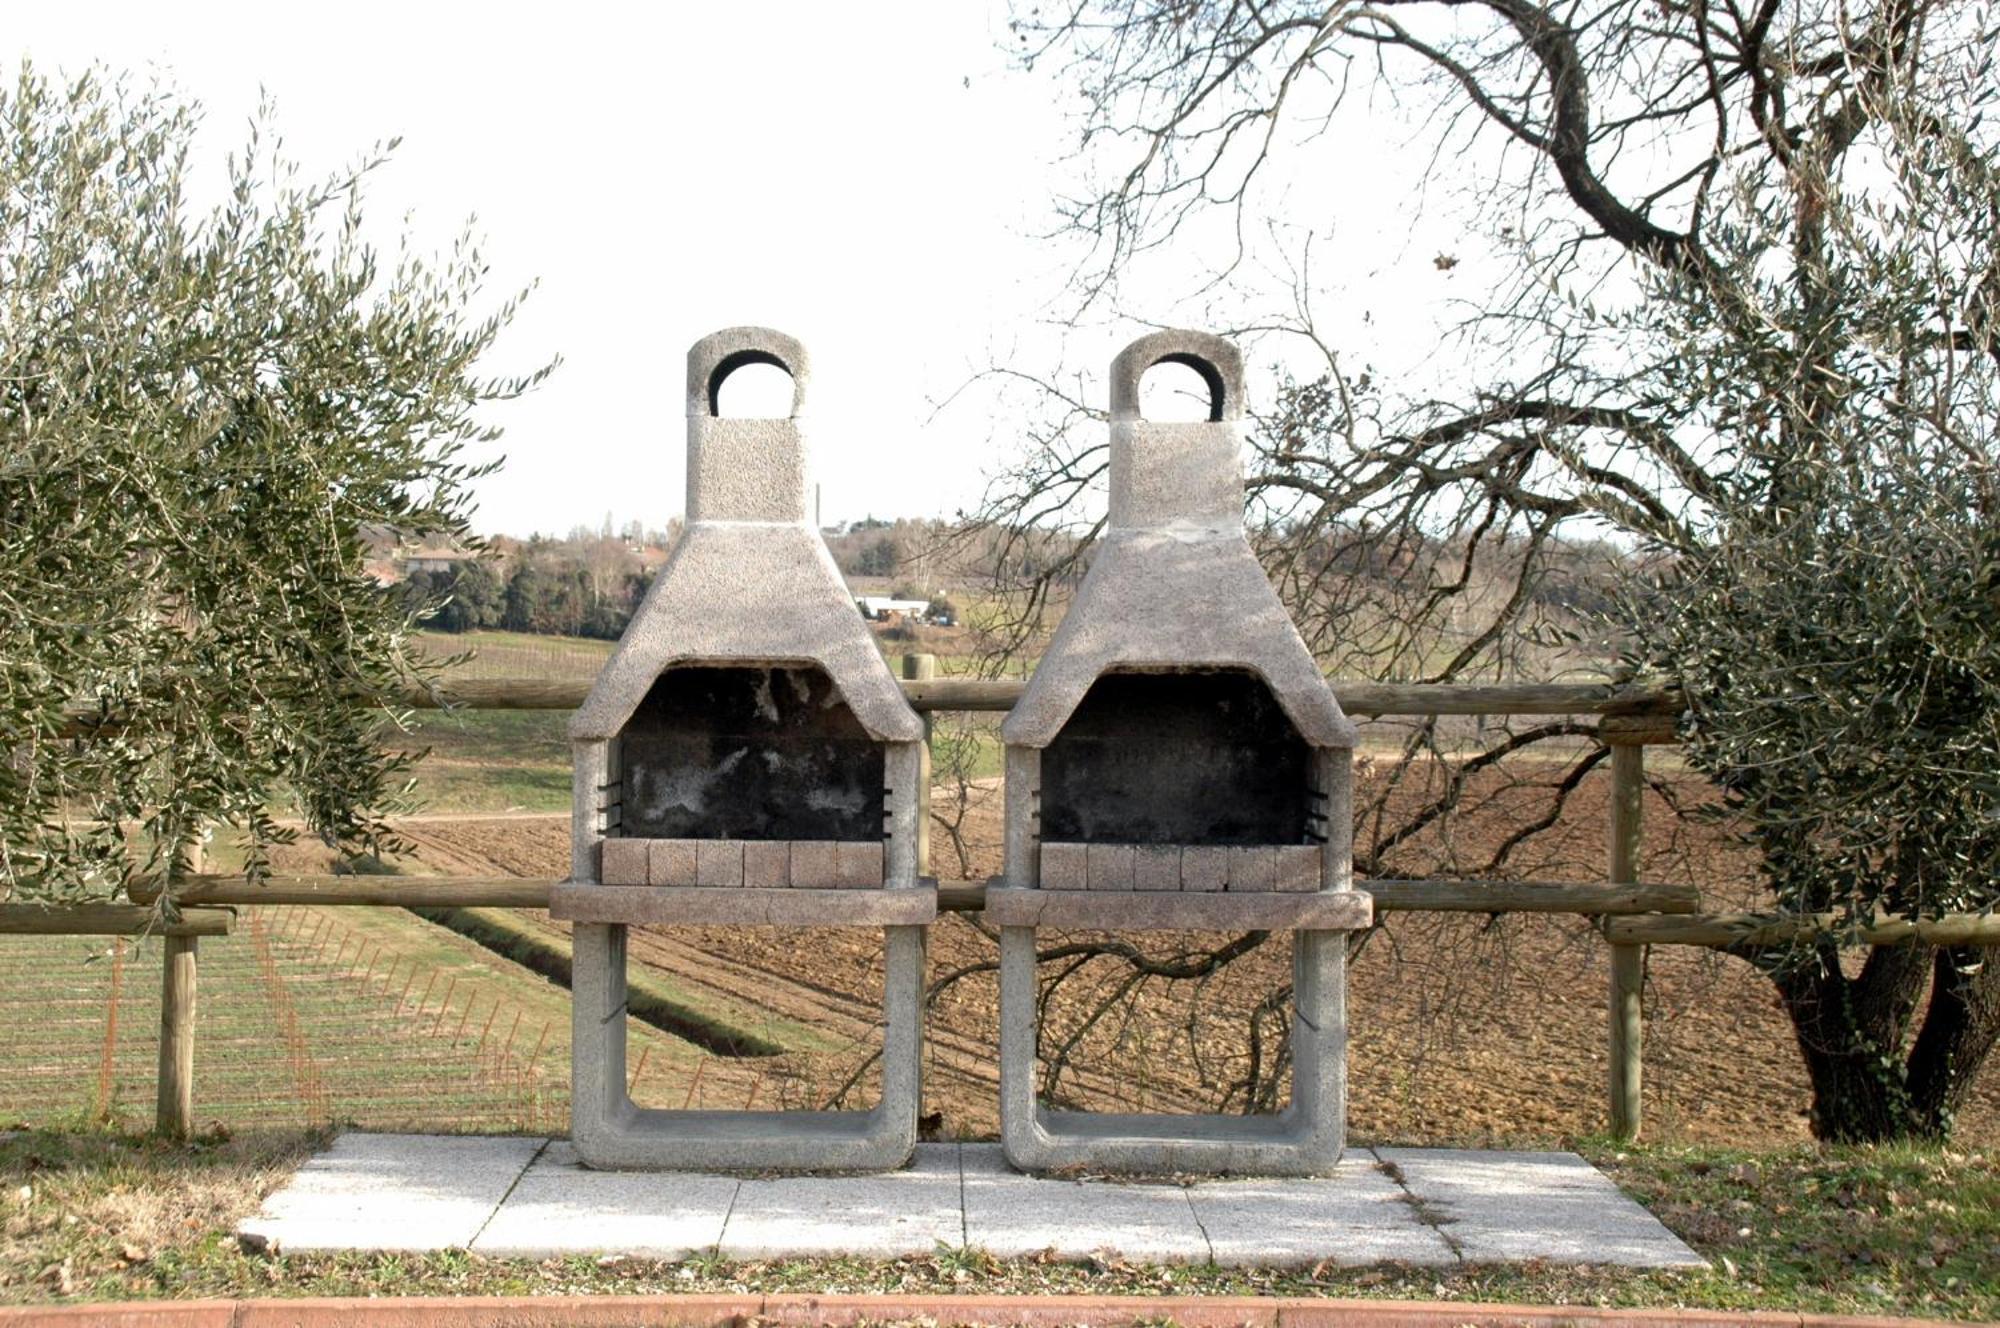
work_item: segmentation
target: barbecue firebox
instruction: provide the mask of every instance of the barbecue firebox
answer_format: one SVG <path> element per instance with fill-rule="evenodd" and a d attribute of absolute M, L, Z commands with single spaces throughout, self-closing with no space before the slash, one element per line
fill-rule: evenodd
<path fill-rule="evenodd" d="M 734 328 L 703 339 L 688 352 L 687 529 L 569 727 L 574 753 L 572 880 L 552 893 L 551 916 L 574 922 L 572 1136 L 589 1166 L 670 1169 L 881 1169 L 901 1165 L 914 1148 L 918 1110 L 920 1009 L 925 927 L 936 915 L 936 888 L 916 875 L 923 725 L 904 699 L 809 516 L 801 410 L 807 386 L 807 358 L 798 342 L 764 328 Z M 679 924 L 884 927 L 887 951 L 881 1097 L 870 1112 L 647 1110 L 631 1102 L 626 1082 L 625 937 L 629 924 Z M 721 382 L 746 364 L 775 364 L 794 380 L 793 415 L 782 419 L 718 418 Z"/>
<path fill-rule="evenodd" d="M 1065 619 L 1002 730 L 1006 751 L 1005 877 L 987 896 L 986 920 L 1001 926 L 1001 1119 L 1008 1158 L 1025 1170 L 1076 1166 L 1127 1172 L 1214 1171 L 1312 1175 L 1332 1168 L 1345 1144 L 1345 933 L 1369 925 L 1372 902 L 1351 883 L 1351 761 L 1354 733 L 1246 540 L 1243 529 L 1241 357 L 1229 341 L 1195 332 L 1164 332 L 1137 340 L 1115 359 L 1111 375 L 1110 509 L 1106 535 Z M 1275 1117 L 1111 1115 L 1045 1109 L 1036 1099 L 1036 927 L 1154 930 L 1291 929 L 1294 933 L 1293 1081 L 1290 1105 Z M 1139 417 L 1139 380 L 1159 363 L 1185 364 L 1206 380 L 1212 404 L 1207 422 L 1161 423 Z"/>

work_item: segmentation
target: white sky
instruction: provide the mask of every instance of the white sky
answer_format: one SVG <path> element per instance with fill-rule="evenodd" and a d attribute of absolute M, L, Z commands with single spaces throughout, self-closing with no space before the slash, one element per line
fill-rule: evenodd
<path fill-rule="evenodd" d="M 402 224 L 425 250 L 442 249 L 475 213 L 497 298 L 537 278 L 539 287 L 489 363 L 495 370 L 524 370 L 559 352 L 565 363 L 534 397 L 496 411 L 508 464 L 482 484 L 476 526 L 487 533 L 561 532 L 605 518 L 659 526 L 682 509 L 684 350 L 698 337 L 729 324 L 766 323 L 803 339 L 813 357 L 810 434 L 826 522 L 875 516 L 944 516 L 971 503 L 1019 430 L 976 393 L 937 410 L 976 371 L 999 363 L 1088 375 L 1100 397 L 1102 367 L 1144 324 L 1120 319 L 1061 337 L 1047 322 L 1062 307 L 1073 251 L 1045 239 L 1052 197 L 1076 187 L 1072 91 L 1009 64 L 1004 7 L 970 3 L 466 6 L 404 2 L 338 5 L 94 4 L 21 6 L 9 14 L 0 63 L 28 56 L 46 72 L 77 72 L 93 61 L 136 72 L 156 71 L 207 108 L 203 147 L 219 156 L 237 145 L 262 88 L 272 94 L 287 151 L 311 176 L 329 173 L 376 141 L 402 135 L 402 148 L 369 187 L 367 211 L 378 244 Z M 1423 163 L 1395 112 L 1358 103 L 1341 112 L 1346 127 L 1296 154 L 1307 168 L 1286 201 L 1323 233 L 1312 256 L 1325 315 L 1357 358 L 1422 359 L 1468 275 L 1435 270 L 1433 253 L 1460 249 L 1446 208 L 1412 219 L 1414 180 Z M 1187 274 L 1222 257 L 1199 235 L 1149 291 L 1125 291 L 1125 308 L 1154 322 L 1190 321 Z M 1228 297 L 1240 304 L 1283 304 L 1283 282 L 1248 271 Z"/>

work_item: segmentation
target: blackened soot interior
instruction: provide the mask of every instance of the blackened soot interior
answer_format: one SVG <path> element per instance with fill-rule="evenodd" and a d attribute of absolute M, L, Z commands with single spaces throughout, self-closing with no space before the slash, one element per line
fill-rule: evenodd
<path fill-rule="evenodd" d="M 1041 836 L 1044 841 L 1197 845 L 1294 844 L 1306 841 L 1309 749 L 1262 680 L 1241 670 L 1108 674 L 1099 677 L 1041 758 Z"/>
<path fill-rule="evenodd" d="M 826 673 L 815 667 L 689 667 L 670 668 L 658 679 L 622 733 L 622 833 L 639 837 L 866 841 L 884 838 L 884 752 L 861 726 Z"/>

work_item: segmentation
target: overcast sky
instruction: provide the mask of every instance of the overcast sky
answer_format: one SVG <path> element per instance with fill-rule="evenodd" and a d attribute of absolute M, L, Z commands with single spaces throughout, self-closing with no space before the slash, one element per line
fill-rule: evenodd
<path fill-rule="evenodd" d="M 493 272 L 493 295 L 540 282 L 491 365 L 521 370 L 559 353 L 564 364 L 534 397 L 498 411 L 507 466 L 480 487 L 479 529 L 512 535 L 635 519 L 658 526 L 682 509 L 684 351 L 694 339 L 727 325 L 763 322 L 802 338 L 814 358 L 809 424 L 826 522 L 876 516 L 945 516 L 973 501 L 1017 430 L 974 393 L 938 410 L 977 371 L 1000 363 L 1085 374 L 1100 394 L 1103 364 L 1149 320 L 1190 322 L 1187 275 L 1218 261 L 1199 237 L 1113 318 L 1059 339 L 1053 328 L 1075 252 L 1047 238 L 1053 197 L 1076 187 L 1074 94 L 1053 75 L 1013 66 L 1003 7 L 972 3 L 450 6 L 403 3 L 338 5 L 107 4 L 30 6 L 11 11 L 0 56 L 72 73 L 97 60 L 117 69 L 159 74 L 207 108 L 202 144 L 217 157 L 237 144 L 262 89 L 272 95 L 288 152 L 314 176 L 330 172 L 379 139 L 403 137 L 392 164 L 370 184 L 367 209 L 378 241 L 404 227 L 424 249 L 442 249 L 475 214 Z M 1408 131 L 1388 109 L 1359 105 L 1343 111 L 1345 130 L 1311 148 L 1303 215 L 1327 235 L 1312 258 L 1357 354 L 1418 356 L 1454 294 L 1431 251 L 1451 244 L 1447 215 L 1411 221 Z M 1253 269 L 1238 277 L 1240 303 L 1277 298 L 1283 281 Z"/>

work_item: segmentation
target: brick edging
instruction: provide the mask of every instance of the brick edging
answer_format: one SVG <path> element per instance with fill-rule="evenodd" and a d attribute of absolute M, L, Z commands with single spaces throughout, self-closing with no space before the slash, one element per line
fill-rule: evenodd
<path fill-rule="evenodd" d="M 1170 1322 L 1182 1328 L 1568 1328 L 1579 1324 L 1615 1328 L 1909 1328 L 1943 1321 L 1765 1311 L 1739 1312 L 1662 1307 L 1630 1309 L 1299 1298 L 1090 1296 L 804 1295 L 722 1295 L 347 1298 L 167 1301 L 0 1308 L 0 1327 L 101 1328 L 742 1328 L 753 1321 L 785 1328 L 849 1328 L 882 1321 L 913 1320 L 994 1328 L 1062 1328 L 1084 1324 L 1105 1328 Z"/>

